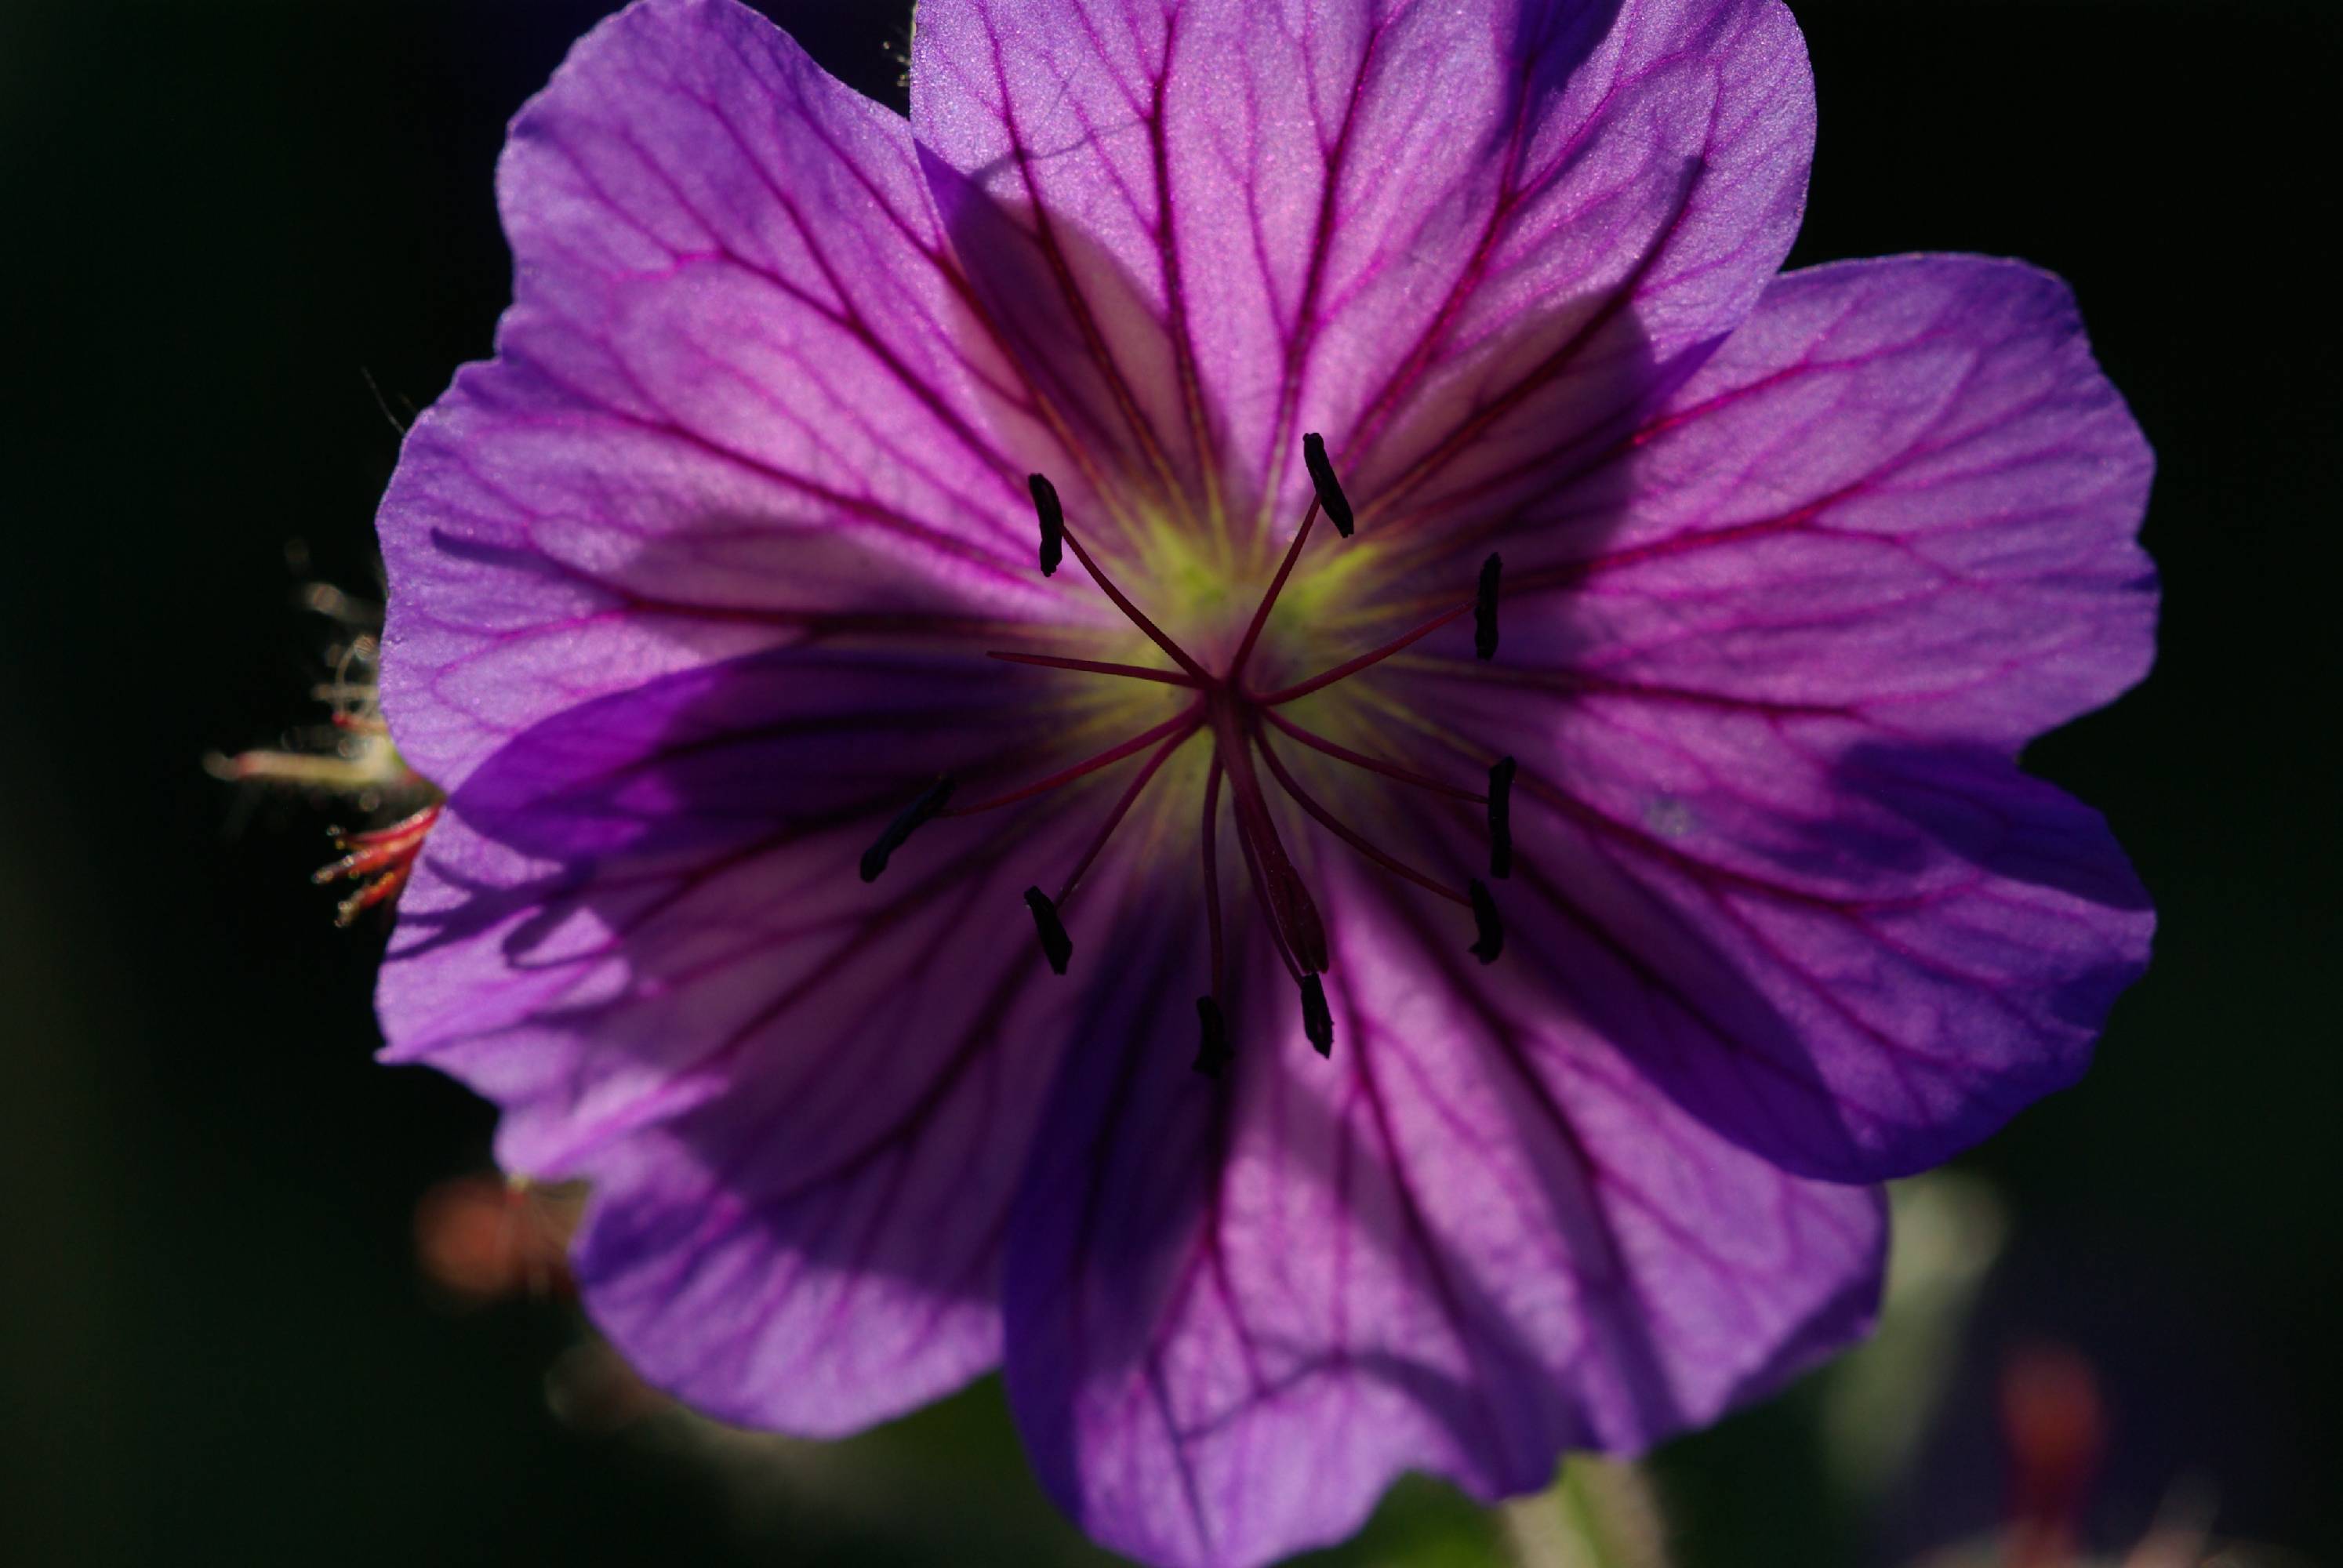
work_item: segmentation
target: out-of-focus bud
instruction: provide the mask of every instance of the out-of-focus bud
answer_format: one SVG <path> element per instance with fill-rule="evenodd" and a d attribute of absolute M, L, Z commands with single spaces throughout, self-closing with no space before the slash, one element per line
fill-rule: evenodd
<path fill-rule="evenodd" d="M 568 1348 L 554 1361 L 544 1380 L 548 1406 L 556 1419 L 573 1429 L 599 1435 L 618 1432 L 652 1414 L 675 1408 L 669 1399 L 645 1382 L 606 1342 L 589 1338 Z"/>
<path fill-rule="evenodd" d="M 2008 1565 L 2012 1568 L 2059 1568 L 2077 1559 L 2082 1513 L 2105 1450 L 2107 1418 L 2097 1373 L 2083 1355 L 2067 1347 L 2043 1344 L 2019 1349 L 2005 1359 L 1998 1387 L 2001 1420 L 2010 1463 Z"/>
<path fill-rule="evenodd" d="M 426 1279 L 452 1300 L 474 1306 L 517 1296 L 568 1298 L 574 1291 L 566 1252 L 583 1205 L 583 1189 L 572 1184 L 545 1186 L 484 1174 L 449 1179 L 427 1191 L 416 1207 L 415 1232 L 417 1263 Z"/>

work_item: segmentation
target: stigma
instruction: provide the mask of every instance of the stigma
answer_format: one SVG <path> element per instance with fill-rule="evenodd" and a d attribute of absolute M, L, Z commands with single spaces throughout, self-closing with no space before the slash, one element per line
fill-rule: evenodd
<path fill-rule="evenodd" d="M 1322 437 L 1311 432 L 1302 442 L 1312 499 L 1232 652 L 1216 667 L 1176 640 L 1104 569 L 1045 475 L 1029 476 L 1039 536 L 1037 563 L 1044 577 L 1056 574 L 1068 554 L 1127 623 L 1171 661 L 1168 668 L 1010 649 L 991 650 L 989 658 L 1114 680 L 1151 682 L 1182 689 L 1183 699 L 1172 716 L 1041 779 L 972 802 L 956 803 L 956 779 L 940 778 L 898 809 L 860 859 L 861 879 L 873 881 L 926 824 L 980 815 L 1044 796 L 1078 780 L 1140 759 L 1137 769 L 1052 892 L 1038 881 L 1023 893 L 1042 960 L 1055 975 L 1070 973 L 1077 946 L 1067 920 L 1080 918 L 1075 896 L 1102 850 L 1173 756 L 1196 741 L 1210 748 L 1197 839 L 1209 965 L 1196 1003 L 1200 1040 L 1194 1070 L 1216 1081 L 1249 1044 L 1231 1029 L 1229 928 L 1219 855 L 1225 806 L 1242 870 L 1231 872 L 1259 911 L 1259 929 L 1297 995 L 1304 1040 L 1322 1057 L 1332 1054 L 1337 1030 L 1322 979 L 1337 958 L 1312 881 L 1285 840 L 1272 789 L 1314 826 L 1384 874 L 1456 906 L 1473 933 L 1466 950 L 1485 965 L 1500 957 L 1505 938 L 1497 903 L 1481 877 L 1418 867 L 1376 841 L 1304 788 L 1281 751 L 1303 747 L 1362 776 L 1378 789 L 1412 789 L 1485 811 L 1489 878 L 1505 879 L 1515 855 L 1508 804 L 1517 765 L 1510 756 L 1489 765 L 1483 789 L 1355 751 L 1296 722 L 1285 710 L 1293 702 L 1348 681 L 1453 623 L 1471 618 L 1478 659 L 1494 658 L 1502 560 L 1493 554 L 1458 600 L 1409 629 L 1302 679 L 1266 687 L 1248 677 L 1252 658 L 1322 516 L 1340 542 L 1353 538 L 1358 519 Z"/>

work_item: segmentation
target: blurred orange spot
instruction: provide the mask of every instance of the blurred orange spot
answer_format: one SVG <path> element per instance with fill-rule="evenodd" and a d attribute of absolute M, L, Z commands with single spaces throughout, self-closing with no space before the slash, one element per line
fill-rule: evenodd
<path fill-rule="evenodd" d="M 577 1189 L 510 1182 L 493 1175 L 473 1175 L 444 1181 L 424 1193 L 416 1209 L 415 1233 L 418 1268 L 436 1286 L 468 1302 L 483 1303 L 520 1294 L 540 1297 L 568 1295 L 573 1288 L 565 1254 L 583 1201 Z"/>
<path fill-rule="evenodd" d="M 1998 1382 L 2001 1420 L 2011 1463 L 2009 1563 L 2012 1568 L 2056 1568 L 2077 1557 L 2082 1513 L 2105 1448 L 2106 1412 L 2096 1371 L 2079 1352 L 2064 1346 L 2038 1345 L 2017 1350 L 2006 1358 Z"/>

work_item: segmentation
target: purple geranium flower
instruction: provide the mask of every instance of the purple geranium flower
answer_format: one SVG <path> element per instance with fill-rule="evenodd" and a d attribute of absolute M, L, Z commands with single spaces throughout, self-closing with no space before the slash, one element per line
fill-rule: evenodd
<path fill-rule="evenodd" d="M 853 1431 L 1000 1367 L 1044 1484 L 1101 1542 L 1165 1563 L 1249 1563 L 1350 1532 L 1395 1472 L 1431 1470 L 1486 1498 L 1543 1486 L 1565 1447 L 1633 1452 L 1770 1390 L 1868 1323 L 1884 1242 L 1877 1181 L 1939 1162 L 2080 1072 L 2108 1005 L 2144 965 L 2152 915 L 2099 818 L 2014 766 L 2026 739 L 2125 690 L 2149 665 L 2156 588 L 2135 539 L 2151 459 L 2055 278 L 2010 262 L 1922 256 L 1775 276 L 1800 216 L 1815 123 L 1802 40 L 1777 0 L 923 0 L 906 123 L 850 92 L 731 0 L 644 0 L 598 28 L 515 122 L 499 177 L 517 289 L 496 347 L 414 427 L 379 520 L 391 578 L 384 699 L 399 747 L 451 797 L 412 883 L 380 988 L 390 1059 L 440 1066 L 498 1102 L 508 1167 L 594 1184 L 576 1266 L 593 1316 L 649 1378 L 718 1417 L 811 1434 Z"/>

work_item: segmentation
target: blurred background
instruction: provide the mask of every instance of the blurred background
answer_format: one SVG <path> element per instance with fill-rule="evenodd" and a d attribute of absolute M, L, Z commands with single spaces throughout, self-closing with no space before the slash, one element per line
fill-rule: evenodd
<path fill-rule="evenodd" d="M 206 752 L 275 744 L 325 717 L 309 694 L 354 629 L 296 603 L 311 579 L 375 593 L 370 518 L 406 419 L 487 345 L 508 283 L 489 183 L 504 121 L 604 7 L 591 0 L 0 0 L 0 219 L 9 415 L 0 422 L 0 1557 L 14 1563 L 1061 1563 L 1094 1558 L 1038 1499 L 991 1384 L 867 1439 L 824 1447 L 726 1433 L 662 1408 L 599 1352 L 561 1288 L 559 1198 L 511 1198 L 486 1172 L 489 1114 L 448 1081 L 370 1064 L 376 921 L 336 930 L 332 895 L 308 884 L 343 808 L 206 776 Z M 1404 1485 L 1343 1563 L 1674 1563 L 1700 1568 L 1962 1562 L 2343 1563 L 2343 1278 L 2338 1278 L 2338 808 L 2336 136 L 2342 25 L 2330 1 L 1795 0 L 1819 74 L 1821 148 L 1801 261 L 1937 248 L 2026 256 L 2074 281 L 2102 357 L 2162 455 L 2147 539 L 2166 575 L 2163 660 L 2144 689 L 2036 746 L 2031 765 L 2107 811 L 2163 909 L 2157 968 L 2117 1010 L 2094 1073 L 1946 1174 L 1904 1191 L 1890 1322 L 1876 1345 L 1631 1473 L 1584 1466 L 1545 1499 L 1490 1519 L 1429 1483 Z M 804 0 L 765 6 L 839 75 L 900 106 L 901 0 Z"/>

